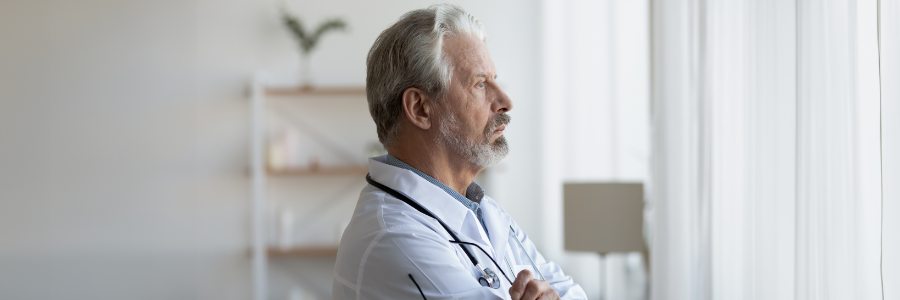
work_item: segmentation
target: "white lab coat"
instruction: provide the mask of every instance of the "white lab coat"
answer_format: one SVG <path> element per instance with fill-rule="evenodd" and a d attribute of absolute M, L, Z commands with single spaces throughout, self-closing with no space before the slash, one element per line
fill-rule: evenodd
<path fill-rule="evenodd" d="M 510 299 L 508 292 L 510 285 L 501 272 L 482 251 L 470 246 L 470 250 L 484 267 L 489 267 L 500 276 L 501 287 L 497 289 L 482 287 L 477 280 L 480 274 L 459 246 L 448 242 L 453 239 L 437 221 L 387 193 L 368 184 L 362 191 L 350 223 L 344 232 L 339 248 L 333 279 L 333 300 L 365 299 L 418 299 L 422 297 L 410 274 L 428 299 Z M 519 271 L 527 269 L 539 279 L 527 257 L 509 233 L 511 225 L 516 231 L 519 239 L 549 283 L 560 295 L 562 299 L 586 299 L 584 291 L 554 263 L 544 259 L 527 236 L 512 219 L 495 201 L 485 195 L 481 202 L 485 224 L 491 234 L 488 238 L 474 213 L 444 191 L 411 171 L 385 164 L 385 156 L 369 159 L 370 176 L 376 181 L 406 195 L 440 218 L 464 241 L 478 244 L 492 256 L 513 282 Z M 508 258 L 515 274 L 511 274 L 504 257 Z"/>

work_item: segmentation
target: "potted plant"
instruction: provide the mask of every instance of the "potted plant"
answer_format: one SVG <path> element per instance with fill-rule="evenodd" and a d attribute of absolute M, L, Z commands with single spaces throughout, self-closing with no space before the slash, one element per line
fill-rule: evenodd
<path fill-rule="evenodd" d="M 286 8 L 281 10 L 283 23 L 287 27 L 298 44 L 301 52 L 300 81 L 301 88 L 306 89 L 311 88 L 310 61 L 310 55 L 317 45 L 324 34 L 333 31 L 345 30 L 347 25 L 344 21 L 338 18 L 329 19 L 323 22 L 312 32 L 307 32 L 300 18 L 287 12 Z"/>

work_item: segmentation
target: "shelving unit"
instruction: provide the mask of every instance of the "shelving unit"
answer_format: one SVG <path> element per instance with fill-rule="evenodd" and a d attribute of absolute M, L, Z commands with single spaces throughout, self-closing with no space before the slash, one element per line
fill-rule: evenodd
<path fill-rule="evenodd" d="M 294 168 L 277 170 L 267 169 L 267 175 L 274 177 L 294 177 L 317 176 L 335 176 L 358 175 L 363 176 L 368 173 L 368 166 L 348 166 L 346 167 L 311 168 Z"/>
<path fill-rule="evenodd" d="M 338 249 L 337 247 L 296 247 L 287 249 L 275 248 L 271 248 L 267 249 L 267 255 L 270 257 L 336 257 Z"/>
<path fill-rule="evenodd" d="M 267 183 L 269 177 L 330 177 L 357 176 L 361 179 L 368 171 L 368 167 L 364 165 L 334 166 L 320 166 L 316 164 L 310 167 L 300 168 L 270 169 L 267 165 L 267 97 L 292 98 L 300 99 L 314 97 L 360 98 L 365 100 L 365 89 L 361 87 L 315 88 L 277 88 L 267 87 L 261 78 L 257 77 L 252 81 L 250 100 L 250 171 L 252 195 L 251 204 L 251 241 L 250 254 L 252 262 L 253 300 L 268 300 L 268 291 L 267 264 L 270 258 L 335 258 L 337 253 L 337 246 L 292 247 L 285 249 L 268 245 L 267 223 L 268 201 Z"/>
<path fill-rule="evenodd" d="M 272 88 L 266 89 L 265 94 L 267 96 L 311 96 L 334 95 L 346 95 L 355 96 L 359 95 L 364 96 L 366 92 L 364 87 L 330 87 L 324 88 L 302 87 L 297 88 Z"/>

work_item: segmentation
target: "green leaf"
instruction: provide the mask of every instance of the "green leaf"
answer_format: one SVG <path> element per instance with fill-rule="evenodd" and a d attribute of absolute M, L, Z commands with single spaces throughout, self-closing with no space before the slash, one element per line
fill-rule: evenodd
<path fill-rule="evenodd" d="M 284 8 L 281 11 L 283 21 L 285 25 L 290 31 L 298 43 L 303 53 L 307 54 L 314 49 L 322 35 L 330 31 L 345 30 L 347 25 L 344 21 L 338 18 L 327 20 L 321 24 L 319 26 L 314 32 L 310 34 L 306 32 L 302 23 L 298 16 L 289 15 Z"/>

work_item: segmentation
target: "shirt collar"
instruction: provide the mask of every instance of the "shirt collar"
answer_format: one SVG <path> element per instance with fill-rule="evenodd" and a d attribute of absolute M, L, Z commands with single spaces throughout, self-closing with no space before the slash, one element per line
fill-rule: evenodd
<path fill-rule="evenodd" d="M 430 176 L 420 171 L 391 155 L 387 154 L 384 162 L 389 165 L 404 169 L 411 171 L 424 179 L 445 191 L 448 194 L 465 206 L 474 212 L 479 208 L 485 193 L 483 189 L 476 183 L 474 181 L 467 187 L 465 196 Z"/>

